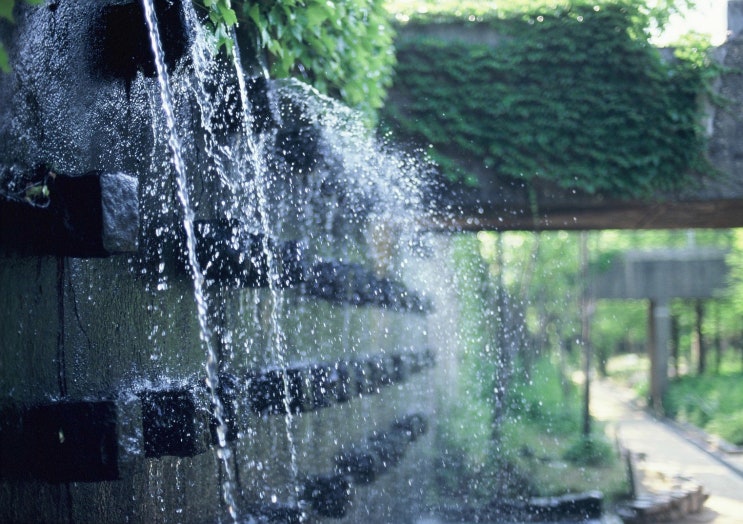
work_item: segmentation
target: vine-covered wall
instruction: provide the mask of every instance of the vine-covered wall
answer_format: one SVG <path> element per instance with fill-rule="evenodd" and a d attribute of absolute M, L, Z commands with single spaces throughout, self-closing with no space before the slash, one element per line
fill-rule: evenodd
<path fill-rule="evenodd" d="M 383 120 L 403 139 L 428 149 L 449 180 L 474 184 L 487 178 L 498 177 L 536 183 L 543 180 L 566 189 L 577 189 L 593 194 L 633 197 L 680 188 L 694 180 L 694 174 L 710 172 L 704 157 L 705 138 L 702 128 L 699 100 L 715 70 L 705 47 L 694 43 L 668 61 L 649 42 L 644 26 L 647 21 L 633 4 L 613 3 L 604 5 L 584 4 L 499 18 L 471 17 L 474 21 L 443 19 L 413 21 L 402 27 L 396 43 L 398 60 L 390 101 L 383 111 Z M 489 40 L 469 38 L 474 32 L 490 34 Z"/>

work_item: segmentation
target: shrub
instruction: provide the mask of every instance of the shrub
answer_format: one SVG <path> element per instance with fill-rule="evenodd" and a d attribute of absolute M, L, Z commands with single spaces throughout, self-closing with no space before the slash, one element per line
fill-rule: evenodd
<path fill-rule="evenodd" d="M 743 446 L 743 411 L 726 416 L 714 418 L 707 426 L 707 430 L 721 437 L 725 440 L 736 445 Z"/>
<path fill-rule="evenodd" d="M 590 437 L 582 436 L 573 444 L 568 448 L 564 455 L 564 459 L 576 465 L 597 467 L 611 464 L 615 458 L 615 451 L 613 447 L 603 436 L 591 435 Z"/>

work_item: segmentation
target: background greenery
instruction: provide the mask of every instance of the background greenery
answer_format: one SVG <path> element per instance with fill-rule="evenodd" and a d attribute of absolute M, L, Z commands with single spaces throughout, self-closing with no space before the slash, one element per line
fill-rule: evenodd
<path fill-rule="evenodd" d="M 564 339 L 575 338 L 577 298 L 578 246 L 575 235 L 564 233 L 534 235 L 530 233 L 468 233 L 455 236 L 452 241 L 451 257 L 454 264 L 459 300 L 457 331 L 452 341 L 457 347 L 457 390 L 445 398 L 437 418 L 437 449 L 443 450 L 436 478 L 437 494 L 445 500 L 455 497 L 467 497 L 471 501 L 506 500 L 580 492 L 600 488 L 610 500 L 625 496 L 628 488 L 624 468 L 613 445 L 603 438 L 602 427 L 585 439 L 581 434 L 581 393 L 570 375 L 580 361 L 579 351 Z M 541 291 L 550 293 L 538 300 Z M 545 331 L 539 323 L 551 326 Z"/>
<path fill-rule="evenodd" d="M 455 235 L 452 254 L 461 296 L 458 333 L 460 389 L 438 416 L 438 448 L 446 451 L 436 478 L 439 496 L 506 497 L 529 495 L 555 495 L 600 487 L 611 501 L 627 493 L 626 476 L 612 444 L 602 437 L 602 427 L 595 427 L 589 439 L 581 436 L 582 393 L 572 378 L 583 365 L 583 346 L 580 341 L 580 295 L 582 287 L 580 261 L 580 232 L 482 232 Z M 685 248 L 698 246 L 728 249 L 731 274 L 729 285 L 718 297 L 703 300 L 702 336 L 710 354 L 706 371 L 700 374 L 697 367 L 699 341 L 695 329 L 698 302 L 691 300 L 673 300 L 670 311 L 678 324 L 678 360 L 669 366 L 679 376 L 672 380 L 665 402 L 667 413 L 682 422 L 693 423 L 733 443 L 743 444 L 743 337 L 741 299 L 743 295 L 743 230 L 673 230 L 665 231 L 599 231 L 586 233 L 590 268 L 600 268 L 629 249 Z M 600 300 L 595 306 L 589 343 L 597 371 L 637 389 L 641 397 L 647 395 L 648 361 L 646 354 L 647 302 L 642 300 Z M 515 345 L 502 344 L 501 329 Z M 502 401 L 505 407 L 499 418 L 497 404 Z M 499 398 L 498 388 L 505 388 L 505 398 Z M 506 308 L 499 308 L 502 293 Z"/>
<path fill-rule="evenodd" d="M 692 182 L 694 173 L 711 171 L 704 158 L 704 136 L 700 125 L 699 102 L 716 70 L 701 39 L 688 39 L 672 57 L 666 58 L 649 42 L 650 27 L 662 23 L 635 1 L 585 2 L 563 2 L 559 6 L 518 9 L 509 3 L 509 11 L 482 12 L 462 16 L 433 9 L 402 17 L 405 21 L 396 40 L 398 63 L 390 100 L 383 110 L 384 121 L 403 140 L 428 149 L 447 179 L 471 184 L 498 177 L 535 184 L 551 183 L 566 189 L 633 197 L 679 188 Z M 473 40 L 467 36 L 485 27 L 499 37 L 495 46 Z M 447 36 L 432 36 L 430 27 L 446 27 Z"/>

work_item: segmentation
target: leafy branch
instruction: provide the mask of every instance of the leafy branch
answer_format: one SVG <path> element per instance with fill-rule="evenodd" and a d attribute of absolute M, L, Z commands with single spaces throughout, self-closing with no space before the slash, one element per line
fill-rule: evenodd
<path fill-rule="evenodd" d="M 231 34 L 232 28 L 236 25 L 238 21 L 236 13 L 232 7 L 230 0 L 201 0 L 208 13 L 208 23 L 216 40 L 217 48 L 225 47 L 228 53 L 232 53 L 234 41 Z"/>
<path fill-rule="evenodd" d="M 240 41 L 247 46 L 256 45 L 258 52 L 265 56 L 271 75 L 275 78 L 297 77 L 311 84 L 320 91 L 340 99 L 346 103 L 361 110 L 373 119 L 374 114 L 384 101 L 395 61 L 393 46 L 394 34 L 382 0 L 347 0 L 336 2 L 325 0 L 279 0 L 274 2 L 235 0 L 233 9 L 229 0 L 200 0 L 208 10 L 209 21 L 221 46 L 231 47 L 230 30 L 239 23 Z"/>

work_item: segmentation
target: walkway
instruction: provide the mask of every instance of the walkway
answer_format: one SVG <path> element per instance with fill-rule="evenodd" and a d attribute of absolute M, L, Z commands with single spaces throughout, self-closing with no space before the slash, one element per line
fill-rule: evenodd
<path fill-rule="evenodd" d="M 631 403 L 632 398 L 630 393 L 606 382 L 593 381 L 591 391 L 591 411 L 596 420 L 607 422 L 609 431 L 618 438 L 623 446 L 644 459 L 640 464 L 645 471 L 653 471 L 670 475 L 676 474 L 691 478 L 702 486 L 710 496 L 705 505 L 704 511 L 675 522 L 684 524 L 713 522 L 717 524 L 743 523 L 743 476 L 736 474 L 711 455 L 690 442 L 676 429 L 655 419 Z M 730 456 L 725 459 L 732 461 L 737 468 L 743 471 L 743 457 Z"/>

